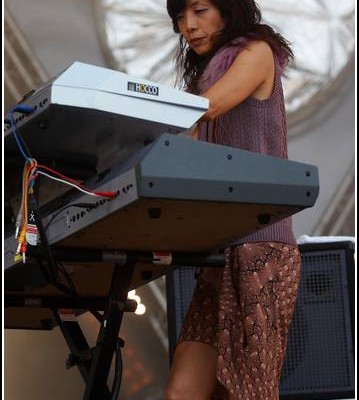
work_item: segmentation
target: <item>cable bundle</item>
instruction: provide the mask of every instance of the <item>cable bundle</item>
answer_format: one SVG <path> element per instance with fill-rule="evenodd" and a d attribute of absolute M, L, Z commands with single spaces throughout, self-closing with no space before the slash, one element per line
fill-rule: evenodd
<path fill-rule="evenodd" d="M 29 229 L 29 217 L 28 196 L 33 193 L 33 188 L 38 176 L 42 175 L 75 188 L 82 192 L 91 196 L 106 198 L 114 198 L 118 194 L 114 192 L 98 192 L 87 188 L 79 182 L 60 173 L 44 165 L 40 164 L 31 156 L 30 152 L 22 138 L 16 130 L 16 125 L 14 121 L 14 113 L 19 112 L 25 114 L 29 114 L 35 111 L 33 107 L 25 105 L 16 105 L 10 112 L 9 118 L 13 134 L 20 151 L 25 159 L 25 164 L 23 170 L 21 204 L 16 220 L 16 226 L 15 237 L 18 241 L 18 245 L 15 257 L 15 259 L 22 257 L 24 264 L 26 261 L 26 253 L 28 241 L 27 236 Z"/>

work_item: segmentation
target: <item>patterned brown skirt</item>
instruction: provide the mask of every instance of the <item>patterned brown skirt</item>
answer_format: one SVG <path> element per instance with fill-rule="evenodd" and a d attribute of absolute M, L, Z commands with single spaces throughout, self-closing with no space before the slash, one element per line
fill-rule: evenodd
<path fill-rule="evenodd" d="M 180 334 L 179 341 L 198 341 L 212 345 L 218 350 L 217 374 L 218 384 L 212 400 L 225 400 L 229 398 L 251 400 L 277 400 L 280 374 L 286 349 L 288 329 L 291 321 L 296 299 L 301 267 L 300 254 L 296 246 L 274 242 L 263 242 L 233 246 L 225 250 L 226 262 L 225 268 L 202 268 L 192 300 Z"/>

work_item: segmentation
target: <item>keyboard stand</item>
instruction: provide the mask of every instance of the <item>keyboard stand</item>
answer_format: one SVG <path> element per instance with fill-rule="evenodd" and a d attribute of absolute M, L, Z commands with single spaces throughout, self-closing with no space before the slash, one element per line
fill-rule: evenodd
<path fill-rule="evenodd" d="M 55 319 L 64 337 L 71 352 L 66 363 L 67 368 L 74 366 L 78 367 L 86 386 L 83 400 L 108 400 L 117 399 L 120 388 L 122 371 L 121 349 L 124 345 L 123 340 L 118 337 L 124 312 L 135 312 L 137 305 L 135 301 L 127 298 L 133 276 L 137 262 L 156 263 L 162 263 L 154 259 L 154 253 L 146 252 L 114 252 L 119 260 L 114 261 L 110 288 L 107 296 L 97 297 L 68 296 L 12 294 L 5 294 L 5 307 L 33 307 L 35 303 L 39 307 L 51 309 Z M 224 267 L 224 254 L 192 253 L 170 253 L 171 264 L 167 264 L 168 269 L 184 266 L 195 266 Z M 68 248 L 54 248 L 52 253 L 56 261 L 76 262 L 92 262 L 108 256 L 108 252 L 100 250 Z M 95 346 L 90 348 L 79 324 L 76 319 L 76 310 L 92 312 L 100 322 L 100 327 Z M 115 373 L 113 389 L 109 390 L 107 382 L 112 360 L 115 355 Z M 42 256 L 36 253 L 36 257 Z M 98 312 L 103 310 L 103 314 Z"/>
<path fill-rule="evenodd" d="M 118 340 L 118 335 L 126 305 L 127 297 L 134 268 L 134 263 L 128 260 L 124 265 L 118 264 L 114 265 L 112 280 L 108 298 L 109 302 L 104 312 L 95 348 L 93 353 L 89 377 L 85 391 L 84 400 L 94 400 L 102 398 L 107 388 L 107 380 L 113 356 L 115 354 L 118 362 L 122 363 L 120 353 L 121 344 Z M 121 378 L 115 376 L 115 380 Z M 135 311 L 135 307 L 130 311 Z"/>

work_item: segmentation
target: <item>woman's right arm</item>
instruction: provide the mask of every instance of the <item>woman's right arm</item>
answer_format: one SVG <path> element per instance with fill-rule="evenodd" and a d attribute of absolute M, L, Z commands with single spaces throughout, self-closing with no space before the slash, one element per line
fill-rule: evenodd
<path fill-rule="evenodd" d="M 266 42 L 259 41 L 253 42 L 240 52 L 234 60 L 233 64 L 229 68 L 210 88 L 200 95 L 209 100 L 209 108 L 206 114 L 202 118 L 203 120 L 210 121 L 225 113 L 246 99 L 251 96 L 262 97 L 264 92 L 268 92 L 268 85 L 271 93 L 274 77 L 274 62 L 272 50 Z"/>

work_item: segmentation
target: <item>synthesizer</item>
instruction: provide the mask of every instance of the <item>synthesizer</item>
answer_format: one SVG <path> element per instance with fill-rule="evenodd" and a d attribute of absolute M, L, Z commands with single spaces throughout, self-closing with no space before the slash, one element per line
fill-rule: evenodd
<path fill-rule="evenodd" d="M 115 249 L 157 251 L 209 251 L 227 244 L 235 239 L 314 205 L 319 192 L 318 172 L 315 166 L 199 141 L 171 134 L 163 134 L 152 143 L 133 155 L 128 161 L 108 170 L 107 175 L 96 176 L 87 182 L 87 186 L 95 188 L 99 191 L 112 191 L 118 194 L 113 200 L 101 199 L 94 202 L 95 207 L 79 211 L 74 205 L 91 201 L 88 195 L 75 193 L 72 198 L 59 198 L 53 211 L 44 217 L 43 224 L 47 227 L 47 237 L 51 245 L 82 248 Z M 14 264 L 13 258 L 14 246 L 6 246 L 5 268 Z M 53 218 L 53 213 L 66 204 L 69 206 Z"/>
<path fill-rule="evenodd" d="M 30 150 L 33 157 L 40 162 L 57 167 L 77 178 L 87 179 L 98 172 L 124 160 L 135 151 L 154 140 L 163 133 L 179 133 L 191 128 L 208 109 L 208 100 L 204 98 L 117 71 L 80 62 L 75 62 L 43 86 L 25 95 L 20 104 L 32 107 L 35 111 L 29 114 L 15 113 L 14 118 L 17 130 Z M 22 162 L 16 142 L 13 136 L 9 115 L 6 115 L 4 127 L 5 174 L 6 193 L 10 197 L 16 190 L 14 184 L 21 173 Z"/>

